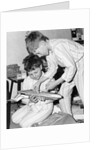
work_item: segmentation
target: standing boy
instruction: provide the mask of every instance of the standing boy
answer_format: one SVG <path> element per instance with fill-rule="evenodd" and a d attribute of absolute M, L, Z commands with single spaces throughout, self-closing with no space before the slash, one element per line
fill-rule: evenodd
<path fill-rule="evenodd" d="M 39 56 L 39 57 L 46 56 L 47 63 L 48 65 L 48 69 L 46 73 L 39 79 L 38 83 L 34 85 L 34 88 L 38 91 L 40 87 L 41 83 L 48 79 L 52 79 L 56 73 L 57 71 L 58 65 L 65 68 L 64 71 L 63 75 L 55 81 L 53 82 L 49 82 L 46 87 L 47 87 L 47 90 L 50 90 L 61 84 L 60 93 L 63 97 L 64 98 L 60 100 L 60 107 L 63 112 L 67 113 L 72 115 L 71 106 L 71 97 L 73 86 L 76 85 L 79 95 L 83 103 L 84 101 L 84 94 L 83 92 L 84 88 L 83 84 L 84 76 L 84 50 L 83 46 L 73 41 L 71 41 L 67 39 L 53 39 L 51 40 L 47 37 L 41 33 L 37 31 L 29 33 L 25 39 L 26 43 L 26 47 L 29 53 L 32 53 Z"/>

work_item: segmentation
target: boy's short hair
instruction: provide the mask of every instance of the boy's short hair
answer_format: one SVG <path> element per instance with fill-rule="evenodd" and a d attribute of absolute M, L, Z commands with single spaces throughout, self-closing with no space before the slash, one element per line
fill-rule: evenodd
<path fill-rule="evenodd" d="M 41 41 L 41 40 L 45 41 L 50 39 L 49 38 L 43 35 L 41 32 L 37 31 L 33 31 L 31 32 L 27 35 L 26 36 L 25 41 L 26 43 L 29 42 Z"/>
<path fill-rule="evenodd" d="M 31 53 L 31 54 L 27 56 L 23 59 L 24 69 L 28 72 L 35 69 L 40 67 L 42 65 L 42 61 L 41 58 L 36 55 L 35 55 Z"/>

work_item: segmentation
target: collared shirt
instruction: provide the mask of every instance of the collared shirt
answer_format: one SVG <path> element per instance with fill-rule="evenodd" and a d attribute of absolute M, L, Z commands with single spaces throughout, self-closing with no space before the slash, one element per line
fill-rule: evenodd
<path fill-rule="evenodd" d="M 57 71 L 58 65 L 62 67 L 65 67 L 65 70 L 63 75 L 62 76 L 62 77 L 65 81 L 70 82 L 74 76 L 77 69 L 76 67 L 76 63 L 81 59 L 83 58 L 84 54 L 84 50 L 83 46 L 73 41 L 72 41 L 65 39 L 53 39 L 55 40 L 50 40 L 49 45 L 50 43 L 51 49 L 50 53 L 47 57 L 48 69 L 46 73 L 45 74 L 46 77 L 51 78 L 55 75 Z"/>

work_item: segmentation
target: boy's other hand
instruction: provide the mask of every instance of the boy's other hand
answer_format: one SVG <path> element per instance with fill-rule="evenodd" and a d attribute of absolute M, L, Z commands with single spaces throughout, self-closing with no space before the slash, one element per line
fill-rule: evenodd
<path fill-rule="evenodd" d="M 37 103 L 39 101 L 45 101 L 45 97 L 33 96 L 34 95 L 30 96 L 30 100 L 35 103 Z"/>
<path fill-rule="evenodd" d="M 49 82 L 46 86 L 46 90 L 48 91 L 54 89 L 56 86 L 55 81 L 51 82 Z"/>
<path fill-rule="evenodd" d="M 39 98 L 35 96 L 31 95 L 33 96 L 30 96 L 30 101 L 31 101 L 35 103 L 37 103 L 39 100 Z"/>

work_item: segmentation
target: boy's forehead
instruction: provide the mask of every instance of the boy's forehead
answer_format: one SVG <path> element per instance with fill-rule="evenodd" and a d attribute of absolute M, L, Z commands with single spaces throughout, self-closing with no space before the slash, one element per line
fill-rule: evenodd
<path fill-rule="evenodd" d="M 39 41 L 37 40 L 35 41 L 31 41 L 27 42 L 27 47 L 31 47 L 31 48 L 35 49 L 39 47 Z"/>

